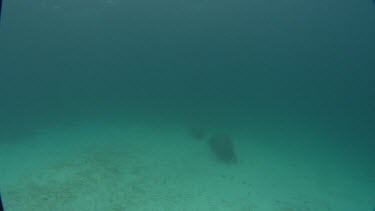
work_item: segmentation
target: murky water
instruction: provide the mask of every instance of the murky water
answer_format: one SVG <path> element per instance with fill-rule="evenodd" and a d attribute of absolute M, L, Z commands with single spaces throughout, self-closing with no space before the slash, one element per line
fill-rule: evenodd
<path fill-rule="evenodd" d="M 252 175 L 253 191 L 251 196 L 254 200 L 250 206 L 245 198 L 237 202 L 245 205 L 237 210 L 372 210 L 375 206 L 375 153 L 375 72 L 375 6 L 372 1 L 332 0 L 322 2 L 312 1 L 211 0 L 141 1 L 102 0 L 50 1 L 41 0 L 31 1 L 4 1 L 0 32 L 0 147 L 0 180 L 7 181 L 1 174 L 10 167 L 17 170 L 17 155 L 10 165 L 9 159 L 13 154 L 9 149 L 37 143 L 53 128 L 67 134 L 64 128 L 103 124 L 103 129 L 109 124 L 132 126 L 147 125 L 152 132 L 142 131 L 143 135 L 160 130 L 162 134 L 177 133 L 174 127 L 181 128 L 181 136 L 193 127 L 208 133 L 229 133 L 236 145 L 240 161 L 253 163 L 258 170 L 262 169 L 262 163 L 283 157 L 311 176 L 311 180 L 323 185 L 315 190 L 313 182 L 308 187 L 295 183 L 295 178 L 282 175 L 283 165 L 274 163 L 274 177 L 281 179 L 280 195 L 287 195 L 292 191 L 285 188 L 290 183 L 313 195 L 323 192 L 330 193 L 314 201 L 306 195 L 303 206 L 290 201 L 302 201 L 291 196 L 290 200 L 268 198 L 259 185 L 262 177 Z M 139 209 L 153 210 L 216 209 L 214 205 L 202 206 L 192 199 L 189 207 L 177 199 L 172 207 L 154 204 Z M 5 197 L 12 198 L 11 182 L 0 182 L 0 189 Z M 345 194 L 336 187 L 349 190 L 341 184 L 355 182 L 352 194 Z M 249 173 L 247 168 L 232 173 L 238 176 Z M 60 132 L 46 142 L 58 142 Z M 54 208 L 65 207 L 64 203 L 55 198 L 57 204 Z M 250 153 L 256 153 L 255 147 L 260 153 L 254 158 Z M 83 207 L 88 204 L 83 200 L 78 203 Z M 297 170 L 284 169 L 293 175 Z M 329 178 L 323 173 L 332 170 Z M 29 186 L 25 185 L 19 189 L 25 191 Z M 218 204 L 224 210 L 234 210 L 226 207 Z M 338 185 L 327 188 L 326 183 Z M 106 203 L 96 207 L 112 206 Z M 79 198 L 80 194 L 74 194 L 73 198 Z M 79 140 L 89 144 L 90 140 Z M 163 140 L 162 135 L 155 140 Z M 52 206 L 44 206 L 47 211 Z M 13 177 L 24 177 L 20 174 Z"/>

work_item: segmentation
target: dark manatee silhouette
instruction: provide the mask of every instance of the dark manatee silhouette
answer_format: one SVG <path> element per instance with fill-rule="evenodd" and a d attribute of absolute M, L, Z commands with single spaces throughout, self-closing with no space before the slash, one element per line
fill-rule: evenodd
<path fill-rule="evenodd" d="M 0 19 L 1 21 L 2 8 L 2 0 L 0 0 Z"/>
<path fill-rule="evenodd" d="M 4 208 L 2 203 L 1 194 L 0 195 L 0 211 L 4 211 Z"/>
<path fill-rule="evenodd" d="M 237 161 L 236 153 L 235 152 L 234 145 L 232 140 L 228 135 L 224 134 L 214 134 L 208 141 L 208 143 L 212 151 L 215 155 L 219 161 L 226 163 L 236 163 Z"/>

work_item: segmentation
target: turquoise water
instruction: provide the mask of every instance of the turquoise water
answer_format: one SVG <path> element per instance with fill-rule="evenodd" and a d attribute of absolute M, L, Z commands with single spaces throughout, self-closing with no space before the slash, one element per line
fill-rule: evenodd
<path fill-rule="evenodd" d="M 375 206 L 375 121 L 375 5 L 370 1 L 275 1 L 245 0 L 225 1 L 200 0 L 154 1 L 87 0 L 71 1 L 4 1 L 0 37 L 0 187 L 5 206 L 12 210 L 262 210 L 373 210 Z M 205 141 L 217 133 L 227 133 L 233 142 L 238 163 L 227 165 L 216 160 Z M 202 142 L 189 132 L 192 128 L 198 128 L 208 134 Z M 123 166 L 124 154 L 132 157 L 130 166 Z M 98 195 L 87 194 L 96 190 Z"/>

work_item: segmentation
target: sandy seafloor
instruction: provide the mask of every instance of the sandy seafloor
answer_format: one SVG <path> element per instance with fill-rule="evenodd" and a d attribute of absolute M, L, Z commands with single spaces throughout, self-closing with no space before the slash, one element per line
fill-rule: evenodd
<path fill-rule="evenodd" d="M 249 131 L 227 129 L 226 133 L 230 134 L 235 144 L 238 163 L 234 164 L 221 163 L 215 157 L 205 142 L 194 138 L 189 134 L 187 126 L 179 122 L 119 120 L 114 121 L 109 118 L 98 118 L 82 120 L 60 126 L 53 126 L 36 129 L 32 134 L 11 142 L 0 142 L 2 151 L 0 155 L 1 167 L 0 179 L 4 204 L 7 211 L 96 210 L 240 210 L 265 211 L 347 211 L 372 210 L 375 205 L 375 191 L 374 168 L 366 157 L 354 157 L 349 152 L 329 144 L 328 140 L 318 142 L 319 137 L 299 135 L 299 139 L 265 140 L 252 135 Z M 207 128 L 210 133 L 216 133 L 215 129 Z M 317 139 L 310 142 L 306 139 Z"/>

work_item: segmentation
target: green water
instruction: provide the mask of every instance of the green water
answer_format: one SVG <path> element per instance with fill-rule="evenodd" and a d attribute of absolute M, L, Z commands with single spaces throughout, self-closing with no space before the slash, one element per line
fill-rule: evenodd
<path fill-rule="evenodd" d="M 42 0 L 28 1 L 4 1 L 2 22 L 0 28 L 0 142 L 9 144 L 13 140 L 24 139 L 32 135 L 34 131 L 45 127 L 67 125 L 79 120 L 104 118 L 115 121 L 127 119 L 174 124 L 197 125 L 215 130 L 225 130 L 237 134 L 248 134 L 271 145 L 284 148 L 296 144 L 310 146 L 315 144 L 328 147 L 313 149 L 310 156 L 320 157 L 319 149 L 325 152 L 332 150 L 331 158 L 341 160 L 347 172 L 360 171 L 369 178 L 368 189 L 375 189 L 375 169 L 372 163 L 375 159 L 375 6 L 371 1 L 331 0 L 322 2 L 290 0 L 286 1 L 236 0 L 232 1 L 214 0 L 108 1 L 46 1 Z M 368 207 L 375 206 L 375 197 L 363 194 Z"/>

